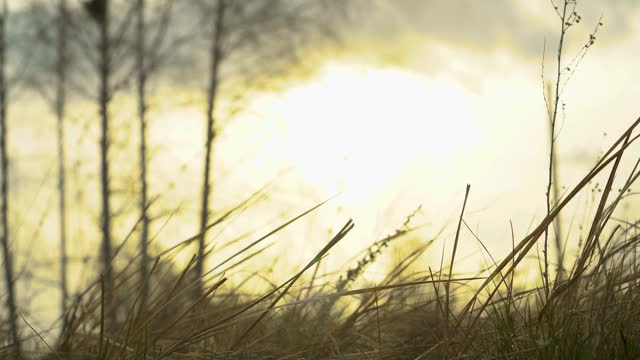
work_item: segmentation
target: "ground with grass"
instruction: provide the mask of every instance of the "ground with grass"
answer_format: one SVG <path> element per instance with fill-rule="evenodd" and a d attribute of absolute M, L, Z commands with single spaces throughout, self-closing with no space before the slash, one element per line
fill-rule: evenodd
<path fill-rule="evenodd" d="M 229 287 L 225 274 L 242 265 L 243 259 L 255 256 L 253 247 L 297 219 L 292 219 L 232 257 L 234 266 L 225 265 L 201 279 L 194 278 L 195 257 L 181 270 L 172 261 L 172 255 L 194 240 L 189 239 L 157 257 L 147 279 L 140 279 L 134 260 L 117 270 L 113 289 L 106 289 L 102 277 L 87 286 L 58 324 L 61 329 L 55 342 L 47 341 L 38 329 L 31 327 L 24 338 L 25 354 L 32 358 L 159 359 L 163 358 L 250 359 L 407 359 L 474 358 L 487 359 L 576 358 L 581 359 L 610 358 L 633 359 L 640 357 L 640 273 L 637 250 L 640 239 L 637 222 L 614 221 L 616 208 L 634 195 L 628 191 L 640 175 L 639 160 L 624 157 L 636 143 L 639 119 L 619 138 L 577 185 L 569 190 L 526 237 L 514 240 L 511 254 L 502 259 L 492 259 L 488 268 L 474 276 L 457 276 L 455 270 L 455 247 L 440 267 L 417 272 L 408 271 L 420 256 L 431 249 L 432 241 L 425 241 L 395 266 L 380 283 L 366 287 L 357 281 L 360 274 L 384 252 L 389 243 L 412 232 L 409 220 L 393 234 L 372 244 L 354 264 L 335 279 L 318 278 L 314 270 L 324 257 L 331 256 L 332 247 L 347 236 L 355 224 L 348 221 L 312 260 L 286 281 L 258 294 L 245 287 Z M 588 224 L 588 237 L 568 240 L 579 244 L 579 256 L 565 260 L 564 271 L 545 274 L 542 270 L 535 285 L 527 286 L 515 280 L 526 257 L 535 256 L 541 269 L 546 259 L 534 252 L 560 212 L 597 177 L 605 179 L 605 186 L 598 190 L 599 201 Z M 456 246 L 469 196 L 468 187 L 456 231 Z M 635 163 L 626 174 L 621 169 L 624 161 Z M 8 346 L 1 350 L 4 357 L 9 357 L 14 347 Z M 151 288 L 145 296 L 142 290 L 145 281 Z M 123 255 L 116 251 L 115 258 Z"/>

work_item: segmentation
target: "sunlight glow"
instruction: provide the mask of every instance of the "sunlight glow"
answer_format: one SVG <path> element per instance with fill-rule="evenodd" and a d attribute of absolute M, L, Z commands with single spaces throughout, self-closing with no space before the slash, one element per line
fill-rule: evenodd
<path fill-rule="evenodd" d="M 329 194 L 342 190 L 347 202 L 362 202 L 390 186 L 396 176 L 411 167 L 426 164 L 443 167 L 451 156 L 464 150 L 468 144 L 479 137 L 480 125 L 473 118 L 468 99 L 463 90 L 452 83 L 434 80 L 406 71 L 390 68 L 376 68 L 339 64 L 328 64 L 313 81 L 290 89 L 278 100 L 276 113 L 286 124 L 285 155 L 295 164 L 306 179 L 322 188 Z"/>

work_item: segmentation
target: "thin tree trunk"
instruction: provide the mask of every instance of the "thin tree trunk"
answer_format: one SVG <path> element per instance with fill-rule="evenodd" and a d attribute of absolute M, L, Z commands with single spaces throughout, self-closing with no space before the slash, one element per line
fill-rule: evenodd
<path fill-rule="evenodd" d="M 104 3 L 104 12 L 99 20 L 100 34 L 99 48 L 100 58 L 100 86 L 99 100 L 101 124 L 100 153 L 100 168 L 102 207 L 101 221 L 102 239 L 102 261 L 105 283 L 105 288 L 107 293 L 108 299 L 112 296 L 111 292 L 112 288 L 112 270 L 111 259 L 112 255 L 111 238 L 110 186 L 109 167 L 108 161 L 109 145 L 109 113 L 108 111 L 110 99 L 109 88 L 110 68 L 111 64 L 110 55 L 109 32 L 109 0 L 102 0 Z"/>
<path fill-rule="evenodd" d="M 200 235 L 198 245 L 198 256 L 195 268 L 197 278 L 200 282 L 200 287 L 199 291 L 202 292 L 202 280 L 205 257 L 205 234 L 209 213 L 209 200 L 211 192 L 210 180 L 212 149 L 212 145 L 215 138 L 215 114 L 217 97 L 217 93 L 219 85 L 219 67 L 221 60 L 222 46 L 221 42 L 223 34 L 225 7 L 226 7 L 225 0 L 219 0 L 217 6 L 213 24 L 214 32 L 212 39 L 210 57 L 210 80 L 207 97 L 207 114 L 206 137 L 204 169 L 203 180 L 200 231 Z"/>
<path fill-rule="evenodd" d="M 64 122 L 66 95 L 65 87 L 66 79 L 66 23 L 67 19 L 66 8 L 66 0 L 59 0 L 58 39 L 58 45 L 56 70 L 57 76 L 57 93 L 56 104 L 58 155 L 58 179 L 59 213 L 60 261 L 61 312 L 63 319 L 66 311 L 66 305 L 68 301 L 67 272 L 66 219 L 66 193 L 65 170 Z"/>
<path fill-rule="evenodd" d="M 0 214 L 3 232 L 2 243 L 4 258 L 4 268 L 7 291 L 7 305 L 9 312 L 9 322 L 12 339 L 15 347 L 15 354 L 16 358 L 21 358 L 21 348 L 19 338 L 17 323 L 17 312 L 16 308 L 14 280 L 13 275 L 12 256 L 9 249 L 9 235 L 10 233 L 8 223 L 8 195 L 9 197 L 8 184 L 9 177 L 8 170 L 7 141 L 8 130 L 7 125 L 7 86 L 5 74 L 6 50 L 6 38 L 5 31 L 8 14 L 8 9 L 7 0 L 3 0 L 2 16 L 0 18 L 0 125 L 1 129 L 0 138 L 0 166 L 2 170 L 1 184 L 2 202 Z"/>
<path fill-rule="evenodd" d="M 141 185 L 140 202 L 140 207 L 142 224 L 140 244 L 141 258 L 141 263 L 140 276 L 143 282 L 141 308 L 145 304 L 148 293 L 148 284 L 147 280 L 148 268 L 148 245 L 149 219 L 147 211 L 148 194 L 147 183 L 147 167 L 146 110 L 146 75 L 144 67 L 145 65 L 145 27 L 144 23 L 145 15 L 145 0 L 138 0 L 137 27 L 137 42 L 136 47 L 138 78 L 138 110 L 140 130 L 140 181 Z"/>

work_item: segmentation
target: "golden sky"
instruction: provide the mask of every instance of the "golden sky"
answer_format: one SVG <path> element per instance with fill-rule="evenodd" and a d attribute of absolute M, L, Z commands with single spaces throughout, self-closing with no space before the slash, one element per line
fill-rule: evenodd
<path fill-rule="evenodd" d="M 275 92 L 263 91 L 251 96 L 242 112 L 230 121 L 221 120 L 221 132 L 214 151 L 214 209 L 221 212 L 284 171 L 267 202 L 234 221 L 216 240 L 221 242 L 247 230 L 262 232 L 281 221 L 281 214 L 293 215 L 336 193 L 342 194 L 318 212 L 279 236 L 268 254 L 280 258 L 284 268 L 306 261 L 328 238 L 328 229 L 337 229 L 350 217 L 357 222 L 354 232 L 323 265 L 327 271 L 340 267 L 351 256 L 398 227 L 417 206 L 423 206 L 415 224 L 429 224 L 421 235 L 431 236 L 458 216 L 466 184 L 472 184 L 466 221 L 497 258 L 508 251 L 511 243 L 510 220 L 518 238 L 525 235 L 530 224 L 544 214 L 548 148 L 548 129 L 541 76 L 542 49 L 546 39 L 546 77 L 551 80 L 559 23 L 549 1 L 478 1 L 380 0 L 356 3 L 350 21 L 340 27 L 341 45 L 321 48 L 321 56 L 314 55 L 312 76 L 293 81 Z M 604 27 L 562 94 L 566 107 L 559 125 L 558 147 L 561 186 L 571 187 L 588 171 L 599 155 L 639 114 L 640 8 L 634 1 L 609 1 L 579 0 L 582 22 L 567 34 L 567 58 L 573 58 L 603 14 Z M 165 213 L 180 209 L 159 234 L 160 244 L 172 244 L 195 233 L 199 202 L 204 120 L 202 95 L 195 89 L 158 86 L 151 102 L 151 190 L 162 196 L 158 206 Z M 42 216 L 49 233 L 55 233 L 56 217 L 45 215 L 53 209 L 55 183 L 50 173 L 54 122 L 45 123 L 32 103 L 14 103 L 11 114 L 26 120 L 15 124 L 11 145 L 15 151 L 16 196 L 17 220 L 24 222 L 20 237 L 31 237 Z M 97 155 L 97 130 L 86 121 L 96 114 L 91 104 L 76 104 L 70 115 L 69 153 L 77 175 L 70 176 L 73 195 L 86 210 L 76 209 L 73 234 L 79 240 L 76 253 L 97 252 L 97 239 L 89 235 L 96 230 L 98 211 L 85 211 L 96 203 L 95 179 L 97 168 L 90 160 Z M 121 148 L 114 151 L 115 185 L 127 190 L 118 196 L 117 207 L 133 213 L 136 205 L 127 186 L 135 179 L 136 160 L 131 155 L 136 143 L 131 99 L 123 96 L 115 104 L 116 145 Z M 469 232 L 462 236 L 461 258 L 476 256 L 464 270 L 479 269 L 478 245 Z M 576 206 L 563 215 L 576 236 L 581 213 Z M 133 216 L 124 216 L 116 221 L 123 235 L 133 223 Z M 441 246 L 451 246 L 451 231 L 447 231 L 431 260 L 439 258 Z M 586 194 L 578 204 L 593 204 L 592 194 Z M 44 240 L 54 245 L 56 237 Z M 375 269 L 367 277 L 375 280 Z"/>

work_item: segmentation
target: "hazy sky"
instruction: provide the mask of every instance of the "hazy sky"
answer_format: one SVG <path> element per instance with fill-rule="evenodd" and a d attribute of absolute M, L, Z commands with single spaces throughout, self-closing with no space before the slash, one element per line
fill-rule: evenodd
<path fill-rule="evenodd" d="M 499 0 L 482 2 L 468 1 L 452 1 L 408 0 L 388 1 L 378 0 L 365 11 L 360 14 L 364 25 L 361 29 L 361 35 L 379 43 L 381 49 L 389 46 L 387 41 L 413 37 L 438 41 L 444 41 L 452 45 L 468 48 L 478 52 L 489 53 L 503 47 L 508 47 L 511 51 L 529 59 L 539 59 L 544 37 L 550 40 L 558 35 L 559 24 L 552 8 L 551 1 Z M 576 37 L 585 36 L 595 25 L 601 15 L 608 29 L 602 38 L 606 44 L 618 42 L 631 35 L 637 22 L 640 5 L 632 0 L 612 1 L 578 0 L 577 13 L 582 16 L 582 23 L 572 30 Z"/>
<path fill-rule="evenodd" d="M 495 254 L 504 254 L 510 241 L 509 220 L 514 222 L 517 236 L 524 236 L 529 225 L 544 214 L 544 195 L 547 176 L 548 132 L 541 76 L 543 45 L 546 49 L 545 76 L 552 81 L 558 38 L 559 20 L 549 1 L 400 1 L 364 2 L 346 32 L 346 49 L 337 56 L 329 56 L 313 82 L 290 90 L 283 101 L 285 118 L 295 118 L 286 129 L 295 133 L 292 151 L 303 160 L 294 160 L 312 183 L 322 183 L 328 190 L 347 189 L 345 199 L 369 199 L 353 210 L 367 226 L 395 221 L 419 203 L 425 204 L 423 220 L 436 224 L 457 215 L 465 185 L 472 184 L 469 221 Z M 597 31 L 595 44 L 580 63 L 563 93 L 564 111 L 559 120 L 558 144 L 561 187 L 571 187 L 585 174 L 603 149 L 640 114 L 637 104 L 640 91 L 632 85 L 640 81 L 640 71 L 635 64 L 640 52 L 640 6 L 632 1 L 608 2 L 580 1 L 577 9 L 582 21 L 570 29 L 566 37 L 565 60 L 573 59 L 602 17 L 603 26 Z M 573 222 L 572 235 L 575 241 L 580 213 L 575 207 L 565 213 L 566 222 Z M 477 252 L 478 246 L 467 233 L 467 253 Z M 594 201 L 588 194 L 578 202 L 583 206 Z M 326 146 L 328 138 L 332 145 L 329 151 L 317 150 Z M 394 208 L 389 217 L 386 206 Z"/>
<path fill-rule="evenodd" d="M 492 1 L 382 0 L 352 2 L 347 23 L 340 26 L 340 44 L 322 47 L 313 53 L 313 76 L 292 82 L 279 91 L 256 94 L 238 117 L 223 124 L 214 152 L 214 206 L 219 212 L 288 168 L 285 176 L 278 181 L 269 202 L 231 224 L 219 241 L 247 230 L 275 225 L 281 212 L 292 215 L 339 191 L 342 195 L 300 225 L 281 235 L 268 253 L 288 264 L 310 258 L 327 238 L 328 228 L 338 229 L 350 217 L 357 222 L 354 232 L 323 265 L 327 271 L 338 269 L 351 255 L 398 227 L 419 204 L 424 206 L 415 224 L 429 223 L 422 236 L 434 235 L 444 224 L 452 225 L 462 203 L 465 185 L 472 184 L 466 220 L 496 257 L 508 252 L 511 242 L 509 222 L 513 221 L 516 238 L 523 238 L 529 226 L 544 214 L 548 153 L 548 129 L 541 76 L 542 49 L 546 39 L 546 77 L 550 79 L 555 65 L 559 20 L 548 0 Z M 583 20 L 567 34 L 566 59 L 571 59 L 586 42 L 602 14 L 604 25 L 598 30 L 597 39 L 564 90 L 565 109 L 559 123 L 558 147 L 561 186 L 571 187 L 586 173 L 602 151 L 640 114 L 640 67 L 640 4 L 631 0 L 610 1 L 580 0 L 577 9 Z M 202 95 L 195 90 L 160 87 L 154 93 L 150 123 L 152 192 L 163 195 L 160 206 L 165 214 L 178 207 L 182 210 L 160 233 L 161 243 L 170 244 L 194 234 L 197 222 L 204 121 Z M 32 239 L 42 214 L 50 213 L 43 223 L 50 234 L 55 234 L 55 183 L 52 175 L 53 121 L 42 124 L 44 109 L 33 104 L 15 103 L 10 112 L 25 121 L 15 124 L 11 144 L 15 150 L 16 182 L 16 199 L 21 238 Z M 70 114 L 70 167 L 73 198 L 88 207 L 96 203 L 96 182 L 97 165 L 88 160 L 97 155 L 97 130 L 86 121 L 97 114 L 91 103 L 75 104 Z M 136 136 L 130 97 L 117 100 L 116 142 L 121 148 L 135 149 Z M 91 235 L 97 228 L 98 211 L 78 210 L 72 233 L 80 240 L 77 253 L 98 251 Z M 112 153 L 116 185 L 132 192 L 136 164 L 130 153 L 124 150 Z M 468 232 L 462 232 L 461 258 L 476 255 L 466 270 L 478 269 L 478 244 Z M 573 222 L 572 236 L 577 237 L 581 213 L 573 206 L 563 216 L 567 223 Z M 118 210 L 134 212 L 136 202 L 129 199 L 116 201 Z M 590 192 L 577 201 L 580 206 L 594 203 Z M 118 219 L 124 235 L 133 217 Z M 439 242 L 430 260 L 438 259 L 443 243 Z M 441 238 L 450 246 L 452 230 Z M 45 241 L 53 245 L 58 239 L 53 235 Z M 366 274 L 373 280 L 382 270 Z"/>

